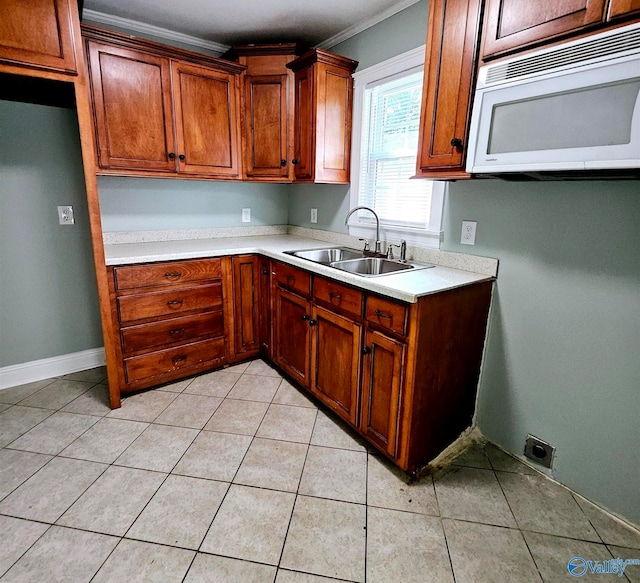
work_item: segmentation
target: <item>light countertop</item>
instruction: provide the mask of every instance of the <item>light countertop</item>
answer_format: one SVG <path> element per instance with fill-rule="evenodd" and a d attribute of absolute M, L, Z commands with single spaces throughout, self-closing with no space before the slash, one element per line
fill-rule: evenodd
<path fill-rule="evenodd" d="M 289 235 L 225 237 L 221 238 L 159 241 L 105 245 L 106 264 L 112 266 L 163 261 L 257 253 L 329 278 L 370 291 L 408 302 L 416 302 L 419 297 L 479 282 L 494 279 L 491 275 L 440 266 L 423 269 L 417 269 L 376 277 L 365 277 L 299 258 L 283 253 L 286 251 L 325 248 L 333 245 L 325 241 Z"/>

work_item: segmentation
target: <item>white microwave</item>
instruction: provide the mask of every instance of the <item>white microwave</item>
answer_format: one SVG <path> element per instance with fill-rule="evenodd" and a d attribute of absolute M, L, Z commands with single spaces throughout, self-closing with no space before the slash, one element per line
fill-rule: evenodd
<path fill-rule="evenodd" d="M 481 67 L 472 111 L 466 170 L 471 173 L 484 174 L 625 169 L 640 169 L 640 23 L 637 23 Z"/>

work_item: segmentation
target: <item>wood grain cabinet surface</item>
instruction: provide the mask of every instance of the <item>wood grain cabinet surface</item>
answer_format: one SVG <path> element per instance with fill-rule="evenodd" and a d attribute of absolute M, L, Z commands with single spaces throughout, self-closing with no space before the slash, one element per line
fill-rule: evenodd
<path fill-rule="evenodd" d="M 334 183 L 347 184 L 350 179 L 350 160 L 353 82 L 352 75 L 357 66 L 357 62 L 320 49 L 314 49 L 286 65 L 295 72 L 294 172 L 296 181 L 303 182 Z"/>
<path fill-rule="evenodd" d="M 75 0 L 4 0 L 1 5 L 0 26 L 0 61 L 26 67 L 59 72 L 74 73 L 78 70 L 74 50 L 73 17 L 77 10 L 77 2 L 74 7 Z"/>
<path fill-rule="evenodd" d="M 155 175 L 228 179 L 240 179 L 239 136 L 239 75 L 244 68 L 228 61 L 206 57 L 89 26 L 82 26 L 89 63 L 98 152 L 99 174 Z"/>

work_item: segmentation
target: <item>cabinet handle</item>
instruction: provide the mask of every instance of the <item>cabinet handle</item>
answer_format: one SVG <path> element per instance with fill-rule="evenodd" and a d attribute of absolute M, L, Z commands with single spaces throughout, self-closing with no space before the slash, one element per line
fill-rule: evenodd
<path fill-rule="evenodd" d="M 382 318 L 391 319 L 394 317 L 390 314 L 382 312 L 378 309 L 376 309 L 375 312 L 374 312 L 377 317 Z"/>
<path fill-rule="evenodd" d="M 329 297 L 334 299 L 341 300 L 342 295 L 334 292 L 329 292 Z"/>
<path fill-rule="evenodd" d="M 292 161 L 291 161 L 293 165 L 297 165 L 299 162 L 299 160 L 297 159 L 292 159 Z"/>
<path fill-rule="evenodd" d="M 366 347 L 366 345 L 362 350 L 362 354 L 367 355 L 371 353 L 371 351 L 370 347 Z"/>
<path fill-rule="evenodd" d="M 450 142 L 451 146 L 459 148 L 461 148 L 463 144 L 462 140 L 459 138 L 452 138 Z"/>
<path fill-rule="evenodd" d="M 167 302 L 167 306 L 178 306 L 183 304 L 184 300 L 173 300 Z"/>
<path fill-rule="evenodd" d="M 187 361 L 187 356 L 183 355 L 180 356 L 175 356 L 172 360 L 172 361 L 175 367 L 176 366 Z"/>
<path fill-rule="evenodd" d="M 305 315 L 302 316 L 302 320 L 304 321 L 308 321 L 310 320 L 310 316 L 305 314 Z"/>
<path fill-rule="evenodd" d="M 184 334 L 185 330 L 184 328 L 179 328 L 181 329 L 176 329 L 169 331 L 169 335 L 174 336 L 179 336 Z"/>
<path fill-rule="evenodd" d="M 184 161 L 186 158 L 187 157 L 183 154 L 181 154 L 177 157 L 179 157 L 179 160 Z"/>
<path fill-rule="evenodd" d="M 283 168 L 286 164 L 286 159 L 281 159 L 280 163 Z"/>
<path fill-rule="evenodd" d="M 317 320 L 313 319 L 312 318 L 309 322 L 309 326 L 313 326 L 312 327 L 317 325 Z"/>
<path fill-rule="evenodd" d="M 181 272 L 168 272 L 164 274 L 164 277 L 170 279 L 176 279 L 181 277 Z"/>
<path fill-rule="evenodd" d="M 172 160 L 175 159 L 176 156 L 175 153 L 171 152 L 168 153 L 168 158 Z"/>

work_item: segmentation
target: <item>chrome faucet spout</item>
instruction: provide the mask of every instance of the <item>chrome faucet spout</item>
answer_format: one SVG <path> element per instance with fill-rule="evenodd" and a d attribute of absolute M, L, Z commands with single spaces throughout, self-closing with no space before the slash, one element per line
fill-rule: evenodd
<path fill-rule="evenodd" d="M 350 210 L 347 215 L 345 219 L 345 225 L 347 225 L 350 217 L 353 213 L 359 210 L 366 210 L 370 212 L 374 215 L 376 222 L 376 232 L 375 249 L 375 253 L 380 254 L 381 252 L 380 229 L 380 223 L 378 215 L 375 210 L 369 207 L 365 206 L 357 206 Z"/>

